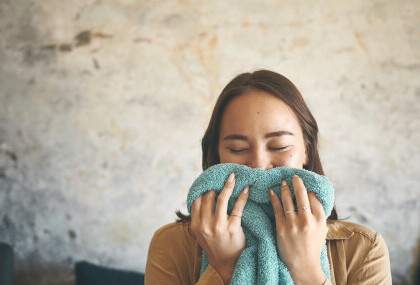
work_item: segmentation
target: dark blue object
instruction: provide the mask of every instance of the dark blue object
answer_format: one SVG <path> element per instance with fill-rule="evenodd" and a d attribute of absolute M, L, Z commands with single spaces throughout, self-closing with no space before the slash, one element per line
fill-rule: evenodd
<path fill-rule="evenodd" d="M 5 243 L 0 243 L 0 285 L 13 285 L 14 269 L 14 255 L 13 250 L 11 246 Z"/>
<path fill-rule="evenodd" d="M 135 272 L 113 269 L 100 266 L 84 261 L 80 261 L 75 264 L 76 285 L 140 285 L 144 285 L 144 274 Z"/>

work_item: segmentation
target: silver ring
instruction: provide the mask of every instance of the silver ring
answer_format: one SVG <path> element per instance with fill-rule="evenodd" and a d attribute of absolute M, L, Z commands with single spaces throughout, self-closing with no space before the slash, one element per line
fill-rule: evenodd
<path fill-rule="evenodd" d="M 291 213 L 295 213 L 295 210 L 288 210 L 290 211 L 285 211 L 284 214 L 286 215 Z"/>
<path fill-rule="evenodd" d="M 306 207 L 298 208 L 297 211 L 299 211 L 303 210 L 304 212 L 304 210 L 308 210 L 311 208 L 308 206 L 304 206 Z"/>
<path fill-rule="evenodd" d="M 235 216 L 241 218 L 241 216 L 234 214 L 229 215 L 231 216 Z"/>

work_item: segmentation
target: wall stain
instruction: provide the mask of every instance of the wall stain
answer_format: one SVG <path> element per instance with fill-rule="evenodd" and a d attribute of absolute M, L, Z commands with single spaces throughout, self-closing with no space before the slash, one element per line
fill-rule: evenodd
<path fill-rule="evenodd" d="M 95 32 L 97 33 L 93 33 L 92 37 L 96 38 L 100 38 L 107 39 L 113 38 L 114 37 L 110 34 L 105 34 L 101 32 Z"/>
<path fill-rule="evenodd" d="M 169 15 L 162 20 L 163 24 L 169 26 L 173 26 L 181 23 L 183 20 L 181 16 L 182 15 L 176 14 L 172 14 L 170 15 Z"/>
<path fill-rule="evenodd" d="M 46 62 L 50 62 L 52 59 L 51 55 L 51 51 L 55 51 L 55 45 L 53 49 L 51 46 L 47 46 L 47 49 L 39 48 L 29 44 L 27 45 L 26 45 L 21 48 L 23 55 L 23 61 L 28 65 L 33 65 L 34 63 L 43 61 Z"/>
<path fill-rule="evenodd" d="M 342 53 L 353 52 L 356 50 L 352 47 L 345 47 L 338 49 L 333 52 L 337 53 Z"/>
<path fill-rule="evenodd" d="M 217 45 L 218 39 L 217 35 L 214 35 L 211 39 L 209 43 L 209 45 L 210 49 L 214 49 Z"/>
<path fill-rule="evenodd" d="M 133 39 L 133 42 L 136 43 L 142 43 L 142 42 L 146 43 L 150 43 L 153 41 L 149 38 L 142 38 L 141 37 Z"/>
<path fill-rule="evenodd" d="M 96 58 L 93 58 L 93 64 L 95 68 L 95 69 L 100 70 L 100 66 L 98 60 L 97 62 Z"/>
<path fill-rule="evenodd" d="M 72 45 L 67 43 L 62 43 L 64 44 L 60 44 L 58 47 L 59 51 L 64 52 L 68 52 L 72 51 Z"/>
<path fill-rule="evenodd" d="M 394 60 L 390 60 L 388 61 L 382 62 L 380 65 L 382 69 L 386 70 L 395 69 L 402 70 L 415 71 L 420 70 L 420 64 L 415 63 L 411 64 L 405 64 L 399 63 Z"/>
<path fill-rule="evenodd" d="M 289 50 L 293 50 L 297 48 L 301 48 L 305 47 L 309 44 L 309 40 L 305 37 L 294 37 L 292 40 L 289 48 L 291 49 Z"/>
<path fill-rule="evenodd" d="M 93 38 L 108 39 L 112 38 L 114 36 L 100 32 L 98 32 L 94 33 L 88 30 L 84 30 L 75 35 L 72 41 L 73 42 L 58 43 L 48 44 L 41 46 L 41 50 L 52 52 L 56 51 L 63 52 L 70 52 L 75 48 L 88 45 L 91 43 Z"/>
<path fill-rule="evenodd" d="M 73 240 L 77 237 L 77 236 L 74 230 L 69 230 L 68 233 L 70 239 Z"/>
<path fill-rule="evenodd" d="M 57 46 L 54 44 L 47 44 L 49 45 L 45 45 L 41 47 L 41 49 L 46 50 L 55 50 Z"/>
<path fill-rule="evenodd" d="M 358 42 L 358 43 L 363 50 L 367 52 L 369 52 L 368 48 L 367 48 L 362 39 L 360 35 L 357 31 L 354 31 L 354 34 Z"/>
<path fill-rule="evenodd" d="M 17 155 L 14 153 L 10 151 L 5 151 L 5 154 L 15 162 L 17 162 Z"/>
<path fill-rule="evenodd" d="M 86 45 L 90 44 L 92 36 L 92 35 L 91 31 L 87 30 L 86 30 L 79 32 L 74 38 L 75 46 L 77 47 Z"/>

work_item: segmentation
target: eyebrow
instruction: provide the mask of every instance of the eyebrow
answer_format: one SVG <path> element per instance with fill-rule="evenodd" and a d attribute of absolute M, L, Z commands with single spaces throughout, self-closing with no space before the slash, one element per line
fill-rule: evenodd
<path fill-rule="evenodd" d="M 288 131 L 280 130 L 282 131 L 279 131 L 268 133 L 265 135 L 266 140 L 268 138 L 281 136 L 284 135 L 291 135 L 293 136 L 294 134 Z M 248 137 L 242 135 L 232 134 L 223 138 L 223 141 L 230 140 L 243 140 L 247 141 L 248 139 Z"/>

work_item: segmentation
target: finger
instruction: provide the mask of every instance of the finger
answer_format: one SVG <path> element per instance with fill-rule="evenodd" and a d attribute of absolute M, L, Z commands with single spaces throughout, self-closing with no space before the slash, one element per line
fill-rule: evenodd
<path fill-rule="evenodd" d="M 198 230 L 198 228 L 200 224 L 201 213 L 200 212 L 201 210 L 202 196 L 198 196 L 193 202 L 191 210 L 191 227 L 193 234 L 197 228 Z"/>
<path fill-rule="evenodd" d="M 295 175 L 294 175 L 292 179 L 292 182 L 296 199 L 299 214 L 300 213 L 310 213 L 310 205 L 306 188 L 302 180 L 299 176 Z"/>
<path fill-rule="evenodd" d="M 288 218 L 296 215 L 295 214 L 295 213 L 289 211 L 294 211 L 295 209 L 292 198 L 290 189 L 285 180 L 283 180 L 281 184 L 281 200 L 283 205 L 283 209 L 286 217 Z"/>
<path fill-rule="evenodd" d="M 235 174 L 231 173 L 227 180 L 225 185 L 223 189 L 219 195 L 217 199 L 216 210 L 216 216 L 219 218 L 228 216 L 227 215 L 227 210 L 229 198 L 230 198 L 234 188 L 236 180 L 235 179 Z"/>
<path fill-rule="evenodd" d="M 276 228 L 278 229 L 282 226 L 284 225 L 285 217 L 282 205 L 281 204 L 280 199 L 276 193 L 271 189 L 270 190 L 270 201 L 271 201 L 275 217 L 276 224 Z"/>
<path fill-rule="evenodd" d="M 202 202 L 202 196 L 198 196 L 193 202 L 191 209 L 191 218 L 197 218 L 199 219 L 201 215 L 200 211 Z"/>
<path fill-rule="evenodd" d="M 249 194 L 249 186 L 246 186 L 243 190 L 238 197 L 237 201 L 236 201 L 230 216 L 229 220 L 233 222 L 234 223 L 240 224 L 241 223 L 241 219 L 238 217 L 242 217 L 244 208 L 247 202 Z"/>
<path fill-rule="evenodd" d="M 310 203 L 311 210 L 313 215 L 318 219 L 326 220 L 325 219 L 325 213 L 322 204 L 314 192 L 309 192 L 308 195 Z"/>
<path fill-rule="evenodd" d="M 212 190 L 211 190 L 203 194 L 203 198 L 201 208 L 201 220 L 210 220 L 213 218 L 214 212 L 215 199 L 216 191 Z"/>

